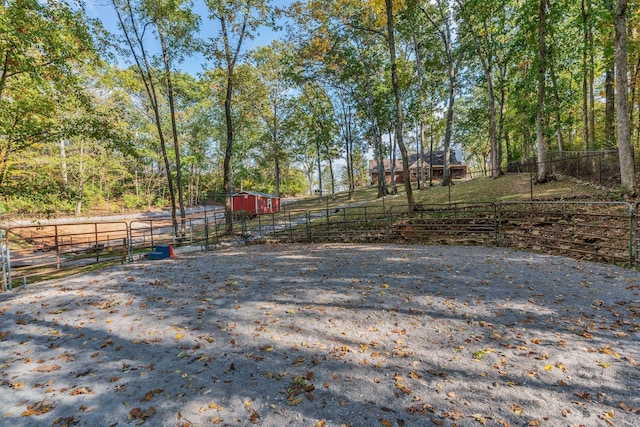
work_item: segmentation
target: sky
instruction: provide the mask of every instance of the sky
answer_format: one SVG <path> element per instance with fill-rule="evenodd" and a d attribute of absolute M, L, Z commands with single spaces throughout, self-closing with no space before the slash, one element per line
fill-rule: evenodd
<path fill-rule="evenodd" d="M 107 30 L 115 34 L 119 34 L 119 30 L 117 22 L 117 18 L 110 0 L 89 0 L 86 4 L 87 13 L 90 18 L 99 19 Z M 219 27 L 218 23 L 207 18 L 208 12 L 203 0 L 195 0 L 194 11 L 202 17 L 202 21 L 200 27 L 200 37 L 204 39 L 210 38 L 218 32 Z M 267 28 L 261 28 L 258 35 L 253 39 L 245 39 L 243 45 L 245 49 L 253 49 L 260 46 L 269 45 L 273 40 L 284 36 L 284 30 L 277 32 Z M 200 54 L 196 53 L 190 57 L 186 58 L 182 64 L 176 66 L 181 70 L 187 72 L 195 76 L 203 71 L 207 65 L 207 60 Z M 288 6 L 295 0 L 272 0 L 271 5 L 283 8 Z M 120 66 L 125 66 L 129 65 L 124 59 Z M 285 22 L 277 22 L 282 25 Z"/>

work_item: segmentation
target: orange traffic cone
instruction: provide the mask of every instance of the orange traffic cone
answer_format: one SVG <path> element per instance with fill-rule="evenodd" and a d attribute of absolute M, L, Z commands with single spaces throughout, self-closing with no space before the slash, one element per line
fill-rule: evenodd
<path fill-rule="evenodd" d="M 173 249 L 173 245 L 171 243 L 169 246 L 169 256 L 171 259 L 175 258 L 175 257 Z"/>

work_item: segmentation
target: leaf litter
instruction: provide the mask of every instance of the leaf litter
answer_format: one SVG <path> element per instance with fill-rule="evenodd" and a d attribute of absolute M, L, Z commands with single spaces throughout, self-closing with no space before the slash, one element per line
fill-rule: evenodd
<path fill-rule="evenodd" d="M 0 420 L 8 425 L 265 425 L 325 426 L 602 425 L 637 425 L 640 421 L 640 349 L 640 274 L 625 269 L 503 249 L 385 245 L 327 244 L 231 248 L 208 253 L 184 254 L 164 263 L 140 262 L 27 287 L 0 295 L 0 393 Z"/>

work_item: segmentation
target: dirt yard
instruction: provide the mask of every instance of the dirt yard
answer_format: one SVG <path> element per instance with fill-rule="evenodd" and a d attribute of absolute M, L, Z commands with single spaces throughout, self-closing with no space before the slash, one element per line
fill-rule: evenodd
<path fill-rule="evenodd" d="M 207 253 L 180 253 L 174 260 L 140 262 L 30 286 L 0 296 L 0 425 L 14 426 L 286 426 L 640 426 L 640 274 L 632 270 L 510 250 L 469 247 L 323 244 L 236 247 Z"/>

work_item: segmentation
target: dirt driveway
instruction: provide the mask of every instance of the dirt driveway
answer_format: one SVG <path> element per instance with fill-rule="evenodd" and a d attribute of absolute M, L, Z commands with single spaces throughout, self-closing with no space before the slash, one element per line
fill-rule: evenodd
<path fill-rule="evenodd" d="M 472 247 L 325 244 L 236 247 L 208 253 L 182 253 L 172 260 L 140 262 L 36 285 L 0 295 L 0 426 L 254 426 L 638 426 L 640 421 L 640 274 L 631 270 L 509 250 Z"/>

